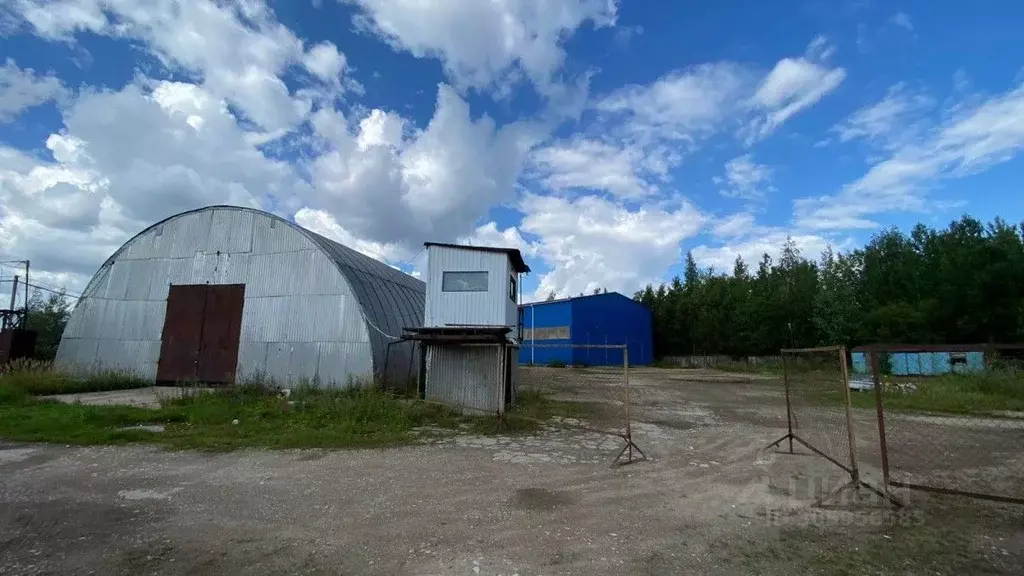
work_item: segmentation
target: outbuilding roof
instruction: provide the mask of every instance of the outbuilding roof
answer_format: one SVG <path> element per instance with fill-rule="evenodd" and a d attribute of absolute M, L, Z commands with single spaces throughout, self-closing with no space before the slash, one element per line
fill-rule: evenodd
<path fill-rule="evenodd" d="M 514 270 L 518 273 L 529 273 L 530 269 L 524 260 L 520 250 L 512 248 L 490 247 L 475 246 L 447 243 L 425 242 L 423 246 L 427 247 L 434 246 L 487 252 L 504 253 L 508 256 L 512 263 Z"/>

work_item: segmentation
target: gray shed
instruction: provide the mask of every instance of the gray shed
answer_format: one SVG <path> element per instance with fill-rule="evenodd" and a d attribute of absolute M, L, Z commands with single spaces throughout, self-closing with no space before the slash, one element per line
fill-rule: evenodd
<path fill-rule="evenodd" d="M 339 387 L 370 382 L 374 376 L 386 375 L 392 383 L 416 376 L 417 367 L 410 342 L 391 344 L 404 327 L 421 325 L 424 312 L 424 283 L 385 264 L 274 215 L 249 208 L 216 205 L 175 215 L 144 230 L 115 252 L 91 278 L 69 320 L 57 353 L 57 368 L 73 372 L 119 371 L 159 382 L 194 381 L 221 383 L 259 379 L 284 385 L 302 382 Z"/>

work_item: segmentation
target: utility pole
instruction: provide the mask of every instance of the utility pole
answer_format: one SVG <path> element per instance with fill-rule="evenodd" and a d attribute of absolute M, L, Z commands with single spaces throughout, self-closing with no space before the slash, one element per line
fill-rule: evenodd
<path fill-rule="evenodd" d="M 24 308 L 24 312 L 21 319 L 21 328 L 26 330 L 28 326 L 29 304 L 29 276 L 30 260 L 27 259 L 24 261 L 25 265 L 25 285 L 24 289 L 25 293 Z"/>
<path fill-rule="evenodd" d="M 19 276 L 15 275 L 13 278 L 13 287 L 11 293 L 9 308 L 9 312 L 3 315 L 3 329 L 7 329 L 9 327 L 13 327 L 13 322 L 9 322 L 9 318 L 13 315 L 17 292 L 18 288 Z"/>

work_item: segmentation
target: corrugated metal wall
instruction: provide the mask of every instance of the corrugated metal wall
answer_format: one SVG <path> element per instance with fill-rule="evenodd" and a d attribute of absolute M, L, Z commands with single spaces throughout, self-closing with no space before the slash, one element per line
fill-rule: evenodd
<path fill-rule="evenodd" d="M 653 331 L 650 311 L 641 304 L 618 293 L 607 293 L 549 302 L 540 302 L 522 306 L 524 328 L 539 327 L 570 326 L 570 340 L 524 340 L 518 359 L 523 363 L 547 364 L 556 361 L 566 364 L 589 365 L 623 365 L 623 354 L 621 350 L 605 349 L 570 348 L 569 345 L 627 345 L 630 365 L 647 365 L 653 361 Z M 565 345 L 565 348 L 541 348 L 530 345 Z"/>
<path fill-rule="evenodd" d="M 150 379 L 155 378 L 169 284 L 246 284 L 237 373 L 238 381 L 264 376 L 282 384 L 305 380 L 342 386 L 372 379 L 375 367 L 383 369 L 386 339 L 367 325 L 368 321 L 391 334 L 398 334 L 403 324 L 418 325 L 423 311 L 422 283 L 371 259 L 274 216 L 254 210 L 229 207 L 214 207 L 177 215 L 143 232 L 111 257 L 89 283 L 66 328 L 57 355 L 58 367 L 74 371 L 119 370 Z"/>
<path fill-rule="evenodd" d="M 523 320 L 524 332 L 528 329 L 538 328 L 569 327 L 570 339 L 558 339 L 532 340 L 525 338 L 518 354 L 520 363 L 527 364 L 547 365 L 556 362 L 565 365 L 569 365 L 573 362 L 571 345 L 572 327 L 572 300 L 564 300 L 547 303 L 542 302 L 523 306 Z"/>
<path fill-rule="evenodd" d="M 947 374 L 951 372 L 963 373 L 968 372 L 979 372 L 985 370 L 984 357 L 984 352 L 978 351 L 963 351 L 959 352 L 963 357 L 964 363 L 953 363 L 953 356 L 957 351 L 939 351 L 929 352 L 894 352 L 889 355 L 889 367 L 892 375 L 903 376 L 923 375 L 925 376 Z M 852 371 L 857 374 L 870 374 L 869 355 L 863 352 L 851 352 Z"/>
<path fill-rule="evenodd" d="M 515 327 L 517 323 L 517 302 L 509 297 L 511 268 L 507 254 L 437 246 L 428 246 L 428 276 L 426 302 L 425 326 L 444 326 L 454 324 L 471 324 Z M 442 274 L 447 271 L 488 271 L 488 292 L 442 292 Z"/>
<path fill-rule="evenodd" d="M 489 412 L 497 412 L 501 405 L 501 382 L 504 375 L 504 364 L 501 345 L 473 345 L 449 346 L 427 345 L 425 394 L 426 399 L 441 402 L 457 408 Z"/>

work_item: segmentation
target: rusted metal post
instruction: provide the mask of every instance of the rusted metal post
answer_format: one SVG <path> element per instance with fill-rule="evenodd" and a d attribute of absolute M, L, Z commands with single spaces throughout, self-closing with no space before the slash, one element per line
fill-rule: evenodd
<path fill-rule="evenodd" d="M 507 377 L 509 370 L 507 354 L 507 347 L 504 343 L 499 346 L 500 361 L 499 364 L 501 377 L 499 379 L 500 383 L 498 387 L 498 410 L 499 418 L 503 421 L 505 417 L 506 408 L 505 404 L 506 386 L 508 386 Z"/>
<path fill-rule="evenodd" d="M 784 351 L 781 353 L 783 370 L 787 417 L 787 427 L 788 433 L 787 435 L 790 455 L 794 453 L 793 442 L 793 434 L 792 417 L 790 395 L 790 390 L 788 374 L 788 369 L 786 361 L 786 355 Z"/>
<path fill-rule="evenodd" d="M 870 359 L 876 403 L 876 410 L 879 434 L 881 460 L 882 464 L 884 490 L 888 493 L 888 488 L 890 484 L 890 475 L 884 414 L 882 385 L 880 375 L 880 364 L 876 350 L 873 347 L 870 351 Z"/>
<path fill-rule="evenodd" d="M 631 426 L 631 406 L 629 374 L 628 347 L 623 347 L 623 355 L 625 387 L 625 414 L 626 436 L 629 448 L 629 460 L 632 461 L 632 449 Z"/>
<path fill-rule="evenodd" d="M 859 481 L 859 470 L 856 455 L 856 450 L 855 423 L 852 411 L 852 401 L 849 383 L 849 376 L 846 352 L 845 346 L 840 348 L 842 375 L 842 384 L 844 391 L 845 406 L 847 422 L 850 457 L 851 474 L 854 481 Z"/>

